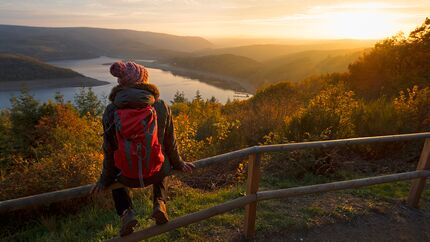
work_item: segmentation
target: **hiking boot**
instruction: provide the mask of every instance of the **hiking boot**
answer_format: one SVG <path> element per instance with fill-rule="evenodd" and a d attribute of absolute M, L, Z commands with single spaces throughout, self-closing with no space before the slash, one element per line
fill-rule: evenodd
<path fill-rule="evenodd" d="M 132 233 L 134 231 L 134 227 L 138 224 L 138 222 L 132 209 L 128 208 L 130 209 L 125 210 L 121 216 L 121 224 L 120 237 L 125 236 Z"/>
<path fill-rule="evenodd" d="M 161 200 L 156 200 L 158 201 L 154 203 L 153 212 L 151 217 L 155 220 L 156 224 L 159 225 L 167 223 L 169 220 L 167 213 L 165 202 Z"/>

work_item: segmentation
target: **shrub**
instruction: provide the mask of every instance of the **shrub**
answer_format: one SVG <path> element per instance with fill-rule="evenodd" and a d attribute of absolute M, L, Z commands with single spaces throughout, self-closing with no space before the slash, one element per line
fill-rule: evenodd
<path fill-rule="evenodd" d="M 205 140 L 196 140 L 197 129 L 198 125 L 196 121 L 191 120 L 188 115 L 182 114 L 174 118 L 175 136 L 176 134 L 177 144 L 183 158 L 187 161 L 191 161 L 196 160 L 203 157 L 204 153 L 204 147 L 207 145 Z"/>
<path fill-rule="evenodd" d="M 240 102 L 233 102 L 224 108 L 224 112 L 229 120 L 239 120 L 241 124 L 240 128 L 233 135 L 236 137 L 240 137 L 240 146 L 246 146 L 255 145 L 262 142 L 265 136 L 271 132 L 277 132 L 283 129 L 284 123 L 284 117 L 298 110 L 303 105 L 301 97 L 298 90 L 295 85 L 289 82 L 281 82 L 276 84 L 270 85 L 257 91 L 257 93 L 251 100 Z"/>
<path fill-rule="evenodd" d="M 352 120 L 352 115 L 359 105 L 359 103 L 354 97 L 354 93 L 345 89 L 344 85 L 338 85 L 336 86 L 331 86 L 321 91 L 318 95 L 311 99 L 308 105 L 291 116 L 287 116 L 285 119 L 286 125 L 286 135 L 289 140 L 299 141 L 310 140 L 320 140 L 342 138 L 351 137 L 355 136 L 355 126 Z"/>
<path fill-rule="evenodd" d="M 396 111 L 400 117 L 402 123 L 401 132 L 415 132 L 430 131 L 430 87 L 421 88 L 421 89 L 417 86 L 413 86 L 412 88 L 408 88 L 405 92 L 401 91 L 398 97 L 394 99 L 393 103 Z"/>
<path fill-rule="evenodd" d="M 363 137 L 368 136 L 385 135 L 396 134 L 400 132 L 401 128 L 401 123 L 399 114 L 396 110 L 394 105 L 391 101 L 384 97 L 372 101 L 366 102 L 360 102 L 358 107 L 353 114 L 352 122 L 354 123 L 356 128 L 355 132 L 358 136 Z"/>
<path fill-rule="evenodd" d="M 0 195 L 0 199 L 6 199 L 66 188 L 90 183 L 95 181 L 99 174 L 101 166 L 102 156 L 100 148 L 101 146 L 101 139 L 99 135 L 102 131 L 102 127 L 100 122 L 97 118 L 91 117 L 85 117 L 81 118 L 75 109 L 69 104 L 51 104 L 46 104 L 46 108 L 52 109 L 52 113 L 42 116 L 37 125 L 32 128 L 38 138 L 34 145 L 33 152 L 36 159 L 17 158 L 14 168 L 0 183 L 1 188 Z"/>
<path fill-rule="evenodd" d="M 13 147 L 12 143 L 13 137 L 11 131 L 11 127 L 10 114 L 11 113 L 6 110 L 1 110 L 0 113 L 0 171 L 8 169 L 10 164 L 11 164 L 12 160 L 10 156 L 13 151 Z M 0 181 L 2 176 L 0 172 Z"/>

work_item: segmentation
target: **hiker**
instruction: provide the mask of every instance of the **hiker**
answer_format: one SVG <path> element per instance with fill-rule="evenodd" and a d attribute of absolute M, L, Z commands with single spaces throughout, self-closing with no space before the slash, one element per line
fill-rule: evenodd
<path fill-rule="evenodd" d="M 143 187 L 153 184 L 153 212 L 151 217 L 155 220 L 156 224 L 163 224 L 169 221 L 166 208 L 166 177 L 173 169 L 191 173 L 194 167 L 192 163 L 184 162 L 181 158 L 176 144 L 171 112 L 167 104 L 159 98 L 159 91 L 156 86 L 148 82 L 148 72 L 143 66 L 132 62 L 119 62 L 112 63 L 110 70 L 111 74 L 118 78 L 118 85 L 113 88 L 109 96 L 110 103 L 106 108 L 103 115 L 104 143 L 103 142 L 104 157 L 102 173 L 98 181 L 91 191 L 92 195 L 108 188 L 113 182 L 118 182 L 130 188 Z M 120 237 L 132 233 L 137 223 L 130 196 L 127 188 L 112 189 L 112 194 L 117 214 L 120 216 L 121 222 Z"/>

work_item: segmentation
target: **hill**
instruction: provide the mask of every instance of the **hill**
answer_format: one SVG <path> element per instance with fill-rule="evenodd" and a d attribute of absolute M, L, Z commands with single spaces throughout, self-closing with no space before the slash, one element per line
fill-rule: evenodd
<path fill-rule="evenodd" d="M 11 52 L 30 56 L 45 60 L 71 59 L 88 58 L 103 56 L 115 56 L 146 59 L 180 55 L 189 52 L 209 48 L 213 46 L 209 41 L 199 37 L 178 36 L 152 32 L 115 29 L 89 28 L 76 27 L 62 28 L 35 27 L 4 25 L 0 25 L 0 52 Z"/>
<path fill-rule="evenodd" d="M 376 98 L 382 95 L 393 97 L 401 91 L 416 85 L 420 87 L 428 87 L 430 84 L 430 53 L 430 18 L 426 18 L 424 23 L 413 31 L 407 36 L 400 34 L 391 38 L 386 39 L 376 44 L 374 48 L 348 67 L 350 75 L 349 82 L 353 90 L 359 94 L 371 98 Z"/>
<path fill-rule="evenodd" d="M 330 50 L 324 51 L 320 50 L 314 51 L 305 51 L 284 56 L 264 63 L 265 68 L 260 71 L 256 76 L 257 83 L 270 83 L 284 80 L 295 81 L 293 82 L 299 81 L 311 76 L 336 72 L 346 72 L 348 69 L 348 65 L 352 63 L 362 55 L 364 51 L 363 49 L 344 49 L 340 50 Z"/>
<path fill-rule="evenodd" d="M 267 44 L 249 45 L 234 47 L 214 49 L 198 51 L 194 53 L 196 56 L 230 54 L 247 57 L 262 62 L 278 58 L 287 55 L 306 51 L 323 50 L 355 49 L 362 48 L 367 48 L 371 47 L 375 44 L 375 40 L 327 40 L 325 41 L 315 41 L 311 43 L 301 44 Z"/>
<path fill-rule="evenodd" d="M 204 100 L 198 95 L 192 100 L 187 100 L 179 94 L 171 106 L 177 144 L 184 160 L 193 161 L 256 145 L 266 145 L 421 132 L 430 132 L 430 81 L 429 76 L 430 18 L 407 37 L 398 36 L 381 42 L 351 65 L 348 73 L 324 75 L 298 82 L 281 82 L 265 86 L 248 100 L 228 102 L 224 105 L 213 100 Z M 41 104 L 25 92 L 16 98 L 11 109 L 0 112 L 0 199 L 4 200 L 93 183 L 99 178 L 104 156 L 101 152 L 103 127 L 99 116 L 86 111 L 88 107 L 98 107 L 100 103 L 89 95 L 80 95 L 75 105 L 57 101 Z M 409 180 L 348 190 L 261 202 L 258 206 L 255 241 L 349 241 L 352 237 L 357 241 L 430 241 L 429 227 L 430 209 L 430 186 L 423 188 L 420 210 L 404 206 L 403 199 L 408 197 L 411 185 Z M 281 189 L 391 174 L 415 170 L 423 147 L 423 141 L 404 141 L 398 142 L 387 142 L 285 151 L 261 155 L 260 169 L 262 174 L 259 183 L 261 190 Z M 37 210 L 31 210 L 2 215 L 0 222 L 0 238 L 6 241 L 104 241 L 117 235 L 120 227 L 120 220 L 116 213 L 110 196 L 102 195 L 45 206 Z M 168 211 L 173 219 L 242 197 L 247 188 L 246 183 L 248 167 L 246 157 L 230 161 L 224 161 L 210 167 L 196 169 L 192 175 L 171 176 L 169 183 Z M 240 241 L 243 225 L 243 209 L 236 210 L 154 237 L 150 241 L 202 241 L 224 240 Z M 150 217 L 152 205 L 151 189 L 134 189 L 132 198 L 141 229 L 153 225 Z M 303 60 L 305 56 L 322 64 L 334 62 L 337 58 L 317 51 L 300 55 L 286 56 L 274 63 L 289 63 L 294 60 Z M 192 60 L 193 66 L 210 59 L 209 68 L 218 67 L 212 62 L 224 59 L 223 55 Z M 229 57 L 250 65 L 259 64 L 240 57 Z"/>
<path fill-rule="evenodd" d="M 171 66 L 185 68 L 191 71 L 202 71 L 213 74 L 222 75 L 228 77 L 227 79 L 235 78 L 239 82 L 241 82 L 243 87 L 251 92 L 263 84 L 287 80 L 296 82 L 311 76 L 335 72 L 347 72 L 349 64 L 355 61 L 363 53 L 364 49 L 337 49 L 339 50 L 313 51 L 305 51 L 287 55 L 278 58 L 263 62 L 259 62 L 247 57 L 230 54 L 215 55 L 192 57 L 182 57 L 163 60 Z M 245 84 L 247 87 L 251 86 L 251 88 L 245 88 Z"/>
<path fill-rule="evenodd" d="M 105 82 L 86 77 L 72 70 L 53 66 L 31 57 L 20 55 L 0 53 L 0 83 L 2 83 L 0 90 L 19 90 L 23 85 L 31 88 L 48 87 L 70 87 L 82 85 L 87 86 L 93 86 L 107 84 Z"/>
<path fill-rule="evenodd" d="M 250 71 L 256 70 L 261 67 L 262 63 L 256 61 L 246 57 L 229 54 L 224 54 L 220 55 L 214 55 L 195 57 L 189 57 L 173 58 L 167 61 L 174 66 L 179 66 L 185 68 L 192 69 L 225 75 L 236 77 L 244 77 L 248 75 Z"/>
<path fill-rule="evenodd" d="M 63 68 L 56 67 L 52 65 L 47 64 L 36 59 L 26 56 L 10 54 L 0 54 L 0 82 L 5 81 L 18 81 L 22 80 L 43 79 L 59 78 L 80 77 L 84 76 L 72 70 Z"/>

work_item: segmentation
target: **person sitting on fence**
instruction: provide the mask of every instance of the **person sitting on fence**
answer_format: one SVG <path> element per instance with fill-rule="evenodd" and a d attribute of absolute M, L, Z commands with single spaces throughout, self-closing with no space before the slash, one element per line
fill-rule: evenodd
<path fill-rule="evenodd" d="M 116 62 L 110 66 L 110 73 L 117 78 L 119 85 L 113 88 L 109 97 L 110 103 L 106 108 L 103 115 L 104 143 L 103 142 L 104 157 L 102 174 L 90 193 L 94 194 L 108 188 L 113 182 L 118 182 L 128 187 L 144 187 L 153 184 L 153 212 L 151 217 L 160 225 L 169 221 L 166 209 L 166 187 L 165 178 L 173 169 L 185 172 L 191 172 L 194 167 L 192 163 L 184 162 L 181 158 L 176 144 L 171 112 L 169 107 L 163 100 L 159 99 L 159 91 L 156 86 L 148 82 L 148 72 L 144 67 L 133 62 Z M 132 207 L 132 203 L 127 188 L 112 189 L 112 194 L 116 210 L 121 219 L 120 237 L 132 233 L 134 228 L 138 224 Z"/>

